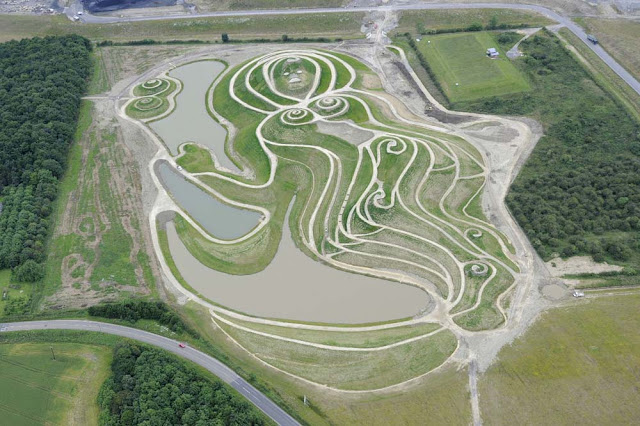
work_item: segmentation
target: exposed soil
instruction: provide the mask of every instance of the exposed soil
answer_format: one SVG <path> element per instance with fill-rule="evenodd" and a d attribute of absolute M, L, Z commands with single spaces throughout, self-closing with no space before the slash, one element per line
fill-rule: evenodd
<path fill-rule="evenodd" d="M 619 271 L 623 270 L 623 267 L 616 265 L 611 265 L 605 262 L 603 263 L 597 263 L 589 256 L 575 256 L 565 260 L 559 257 L 553 259 L 547 262 L 546 265 L 550 273 L 553 277 L 561 277 L 568 274 L 575 274 L 592 273 L 596 274 L 606 272 Z"/>
<path fill-rule="evenodd" d="M 320 133 L 322 133 L 338 137 L 348 141 L 356 145 L 358 145 L 371 139 L 375 135 L 371 132 L 365 131 L 358 127 L 352 126 L 346 123 L 332 123 L 321 121 L 317 123 L 317 128 Z"/>
<path fill-rule="evenodd" d="M 55 236 L 75 235 L 81 238 L 82 251 L 93 253 L 93 260 L 85 259 L 82 253 L 71 253 L 64 257 L 61 266 L 61 276 L 62 286 L 55 294 L 47 299 L 46 304 L 53 308 L 71 308 L 84 307 L 103 301 L 117 298 L 119 293 L 123 291 L 140 294 L 148 294 L 151 283 L 147 283 L 137 256 L 142 249 L 151 260 L 149 265 L 154 276 L 158 277 L 158 267 L 154 255 L 148 248 L 149 236 L 145 236 L 142 230 L 146 221 L 142 213 L 142 201 L 139 171 L 131 152 L 125 144 L 118 125 L 109 119 L 110 103 L 103 101 L 94 102 L 93 123 L 80 141 L 82 148 L 82 164 L 80 168 L 79 185 L 71 193 L 64 214 L 55 231 Z M 124 285 L 115 281 L 105 280 L 98 283 L 92 282 L 91 277 L 98 263 L 102 260 L 100 245 L 103 240 L 103 235 L 113 227 L 112 221 L 115 216 L 130 238 L 132 243 L 128 258 L 134 268 L 137 285 Z M 109 199 L 105 199 L 104 183 L 100 180 L 99 171 L 104 166 L 117 172 L 109 174 L 108 189 Z M 100 130 L 113 130 L 116 136 L 115 141 L 105 140 Z M 88 197 L 92 200 L 85 204 L 78 202 Z M 115 211 L 108 212 L 109 206 L 115 206 Z"/>

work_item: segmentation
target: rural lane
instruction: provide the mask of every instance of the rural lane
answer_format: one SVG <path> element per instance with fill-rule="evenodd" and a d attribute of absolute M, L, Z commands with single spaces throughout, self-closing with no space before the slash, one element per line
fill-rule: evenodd
<path fill-rule="evenodd" d="M 113 324 L 82 320 L 51 320 L 49 321 L 35 321 L 8 323 L 0 323 L 0 333 L 16 331 L 41 330 L 76 330 L 98 332 L 115 335 L 135 340 L 164 349 L 199 365 L 215 375 L 235 389 L 279 425 L 300 425 L 297 421 L 278 406 L 272 401 L 228 367 L 216 359 L 192 347 L 180 348 L 178 341 L 152 333 L 128 327 Z"/>
<path fill-rule="evenodd" d="M 187 15 L 165 15 L 141 17 L 127 17 L 97 16 L 86 13 L 80 18 L 83 23 L 107 23 L 175 19 L 210 17 L 230 17 L 260 15 L 279 15 L 324 13 L 390 11 L 417 10 L 462 9 L 504 9 L 525 10 L 539 13 L 562 24 L 577 36 L 635 91 L 640 95 L 640 82 L 635 78 L 599 45 L 595 45 L 588 41 L 586 32 L 578 25 L 569 18 L 545 7 L 528 4 L 490 3 L 427 3 L 418 2 L 414 3 L 379 6 L 370 6 L 346 8 L 321 8 L 261 10 L 226 11 L 199 13 Z M 76 10 L 82 10 L 82 3 L 77 0 L 66 10 L 68 16 L 72 17 Z"/>

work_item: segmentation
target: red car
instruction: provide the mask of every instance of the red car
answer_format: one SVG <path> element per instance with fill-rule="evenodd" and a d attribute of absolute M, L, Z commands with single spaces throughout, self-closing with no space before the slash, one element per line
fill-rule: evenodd
<path fill-rule="evenodd" d="M 182 348 L 186 348 L 186 345 L 183 343 L 179 343 L 179 347 Z"/>

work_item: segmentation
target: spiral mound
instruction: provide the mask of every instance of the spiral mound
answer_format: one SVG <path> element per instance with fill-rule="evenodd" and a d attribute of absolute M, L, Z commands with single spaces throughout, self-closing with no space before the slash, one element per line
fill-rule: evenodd
<path fill-rule="evenodd" d="M 472 276 L 484 276 L 488 274 L 489 268 L 487 264 L 481 263 L 471 264 L 470 272 Z"/>
<path fill-rule="evenodd" d="M 163 101 L 159 98 L 154 96 L 150 96 L 148 97 L 144 97 L 139 99 L 134 102 L 133 107 L 141 111 L 150 111 L 158 108 L 162 105 Z"/>
<path fill-rule="evenodd" d="M 142 84 L 142 88 L 147 89 L 153 89 L 159 87 L 163 82 L 163 80 L 159 79 L 151 79 L 153 80 L 149 80 Z"/>
<path fill-rule="evenodd" d="M 386 145 L 385 150 L 386 153 L 395 155 L 399 155 L 405 152 L 407 148 L 407 145 L 405 141 L 399 138 L 385 138 L 380 142 L 380 146 Z"/>
<path fill-rule="evenodd" d="M 342 97 L 332 96 L 327 96 L 318 100 L 315 104 L 315 108 L 319 113 L 325 117 L 329 118 L 334 117 L 341 115 L 345 113 L 349 110 L 349 103 L 346 99 Z"/>
<path fill-rule="evenodd" d="M 465 231 L 465 237 L 469 238 L 470 237 L 476 239 L 482 237 L 483 234 L 481 230 L 476 228 L 470 228 Z"/>
<path fill-rule="evenodd" d="M 290 125 L 298 125 L 305 124 L 309 122 L 313 119 L 313 113 L 307 109 L 301 108 L 292 108 L 284 111 L 280 116 L 282 123 Z"/>

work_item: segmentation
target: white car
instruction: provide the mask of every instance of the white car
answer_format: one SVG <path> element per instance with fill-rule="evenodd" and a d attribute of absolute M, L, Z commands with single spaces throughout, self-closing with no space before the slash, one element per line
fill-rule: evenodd
<path fill-rule="evenodd" d="M 80 11 L 76 14 L 81 15 L 83 15 L 83 13 L 84 12 Z"/>

